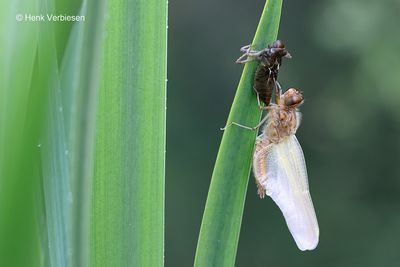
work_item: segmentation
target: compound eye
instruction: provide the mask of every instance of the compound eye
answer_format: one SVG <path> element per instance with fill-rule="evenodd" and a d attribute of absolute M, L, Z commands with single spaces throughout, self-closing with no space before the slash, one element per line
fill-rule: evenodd
<path fill-rule="evenodd" d="M 273 42 L 272 47 L 275 48 L 283 48 L 281 49 L 285 48 L 285 46 L 281 40 L 275 40 L 277 41 Z"/>
<path fill-rule="evenodd" d="M 299 105 L 303 102 L 303 97 L 299 95 L 291 95 L 293 96 L 286 97 L 284 101 L 285 105 L 285 106 L 290 107 L 295 107 Z"/>

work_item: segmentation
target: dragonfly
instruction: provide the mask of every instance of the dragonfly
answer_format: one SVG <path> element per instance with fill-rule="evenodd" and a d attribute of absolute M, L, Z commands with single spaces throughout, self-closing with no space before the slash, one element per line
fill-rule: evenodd
<path fill-rule="evenodd" d="M 276 89 L 278 84 L 277 78 L 279 71 L 279 69 L 282 63 L 282 58 L 291 58 L 290 54 L 281 40 L 277 40 L 270 44 L 266 48 L 259 51 L 257 50 L 252 50 L 252 45 L 243 46 L 240 50 L 243 54 L 236 61 L 236 63 L 244 64 L 248 62 L 254 61 L 258 61 L 259 63 L 257 67 L 254 79 L 254 84 L 253 88 L 257 94 L 259 100 L 260 99 L 264 102 L 265 106 L 269 104 L 274 88 Z"/>
<path fill-rule="evenodd" d="M 250 127 L 234 122 L 229 123 L 224 129 L 232 125 L 236 125 L 243 128 L 254 131 L 264 126 L 260 134 L 256 140 L 252 167 L 258 190 L 258 194 L 262 199 L 266 195 L 272 198 L 281 211 L 285 219 L 287 225 L 299 249 L 303 251 L 315 249 L 318 244 L 319 238 L 319 228 L 309 189 L 306 165 L 302 149 L 295 135 L 301 120 L 301 114 L 297 109 L 304 103 L 304 97 L 298 89 L 290 88 L 283 93 L 279 83 L 275 95 L 275 103 L 270 103 L 266 106 L 261 108 L 268 110 L 267 114 L 256 127 Z"/>
<path fill-rule="evenodd" d="M 294 88 L 290 88 L 283 95 L 280 89 L 276 99 L 276 103 L 272 103 L 267 107 L 269 111 L 263 120 L 264 122 L 264 127 L 261 134 L 257 137 L 253 157 L 253 171 L 257 186 L 260 198 L 264 198 L 266 195 L 272 198 L 282 212 L 288 227 L 299 249 L 303 251 L 316 249 L 319 239 L 319 228 L 309 189 L 306 165 L 302 149 L 295 135 L 301 120 L 301 114 L 297 109 L 304 101 L 302 94 Z"/>

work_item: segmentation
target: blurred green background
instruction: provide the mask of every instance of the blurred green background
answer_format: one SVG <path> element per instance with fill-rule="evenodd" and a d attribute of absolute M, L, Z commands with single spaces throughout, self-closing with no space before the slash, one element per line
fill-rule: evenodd
<path fill-rule="evenodd" d="M 284 1 L 279 36 L 285 43 L 294 58 L 284 62 L 279 79 L 284 88 L 293 87 L 303 90 L 306 101 L 301 108 L 303 120 L 297 134 L 304 151 L 308 169 L 310 188 L 320 226 L 320 243 L 315 251 L 302 252 L 297 249 L 280 212 L 270 198 L 259 200 L 252 176 L 249 183 L 236 263 L 237 266 L 400 266 L 400 216 L 398 212 L 400 201 L 400 128 L 400 68 L 399 1 L 324 0 L 320 1 Z M 222 133 L 219 128 L 224 126 L 243 67 L 233 63 L 240 54 L 239 48 L 251 42 L 265 1 L 210 1 L 189 1 L 178 0 L 169 2 L 167 149 L 166 206 L 166 266 L 192 266 L 197 239 L 213 167 Z"/>

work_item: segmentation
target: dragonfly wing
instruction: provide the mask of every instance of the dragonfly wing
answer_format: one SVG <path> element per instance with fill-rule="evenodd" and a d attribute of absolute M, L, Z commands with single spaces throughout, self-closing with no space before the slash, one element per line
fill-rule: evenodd
<path fill-rule="evenodd" d="M 319 238 L 319 228 L 309 190 L 306 167 L 303 153 L 300 145 L 294 135 L 284 139 L 284 141 L 278 144 L 271 144 L 270 152 L 266 156 L 266 174 L 267 178 L 263 184 L 266 190 L 266 194 L 270 196 L 278 206 L 283 214 L 289 229 L 297 245 L 300 250 L 312 250 L 317 246 Z"/>

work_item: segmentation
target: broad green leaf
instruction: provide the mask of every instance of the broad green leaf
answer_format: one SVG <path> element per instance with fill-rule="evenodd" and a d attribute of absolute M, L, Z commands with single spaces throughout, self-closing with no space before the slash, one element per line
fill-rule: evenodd
<path fill-rule="evenodd" d="M 93 184 L 91 230 L 91 266 L 163 266 L 164 254 L 164 204 L 166 91 L 167 5 L 166 0 L 135 0 L 131 1 L 120 0 L 109 2 L 102 70 L 102 78 L 98 105 L 96 137 L 95 170 Z"/>
<path fill-rule="evenodd" d="M 81 13 L 85 15 L 86 19 L 83 25 L 83 29 L 78 29 L 78 42 L 82 42 L 81 47 L 77 46 L 75 51 L 80 55 L 71 64 L 79 64 L 79 67 L 75 71 L 79 73 L 72 74 L 77 80 L 72 81 L 71 86 L 72 91 L 70 96 L 73 104 L 70 108 L 71 121 L 69 123 L 68 140 L 71 151 L 70 155 L 71 167 L 71 188 L 73 197 L 72 210 L 72 245 L 73 249 L 72 262 L 72 266 L 80 266 L 85 267 L 90 265 L 91 250 L 90 237 L 92 226 L 90 219 L 91 209 L 92 182 L 94 162 L 96 123 L 96 109 L 100 82 L 102 79 L 101 72 L 101 68 L 104 34 L 104 26 L 106 19 L 106 0 L 85 0 L 83 4 Z M 65 92 L 64 97 L 69 94 Z M 63 83 L 68 82 L 63 79 Z"/>
<path fill-rule="evenodd" d="M 32 13 L 37 12 L 37 1 L 32 0 L 28 2 L 18 1 L 1 1 L 0 6 L 0 48 L 2 55 L 0 61 L 0 194 L 0 257 L 2 266 L 40 266 L 43 261 L 43 255 L 40 249 L 41 237 L 37 217 L 43 210 L 34 203 L 40 191 L 39 185 L 40 181 L 40 161 L 38 143 L 40 130 L 43 123 L 43 113 L 46 102 L 46 91 L 41 88 L 37 70 L 37 47 L 38 29 L 37 25 L 21 23 L 16 20 L 16 15 L 20 13 Z"/>

